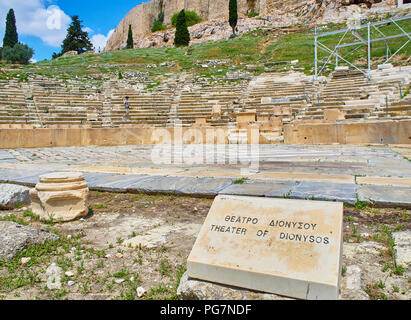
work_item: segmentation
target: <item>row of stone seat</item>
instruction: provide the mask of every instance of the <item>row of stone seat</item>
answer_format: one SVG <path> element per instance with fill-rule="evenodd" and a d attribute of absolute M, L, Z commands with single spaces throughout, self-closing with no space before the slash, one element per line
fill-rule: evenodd
<path fill-rule="evenodd" d="M 407 105 L 401 102 L 400 86 L 406 87 L 409 86 L 408 69 L 401 70 L 390 67 L 390 72 L 373 71 L 371 81 L 360 72 L 356 71 L 334 72 L 330 80 L 319 92 L 317 99 L 314 99 L 312 106 L 306 108 L 298 118 L 303 120 L 318 119 L 325 119 L 324 113 L 326 110 L 335 109 L 341 110 L 344 114 L 344 119 L 362 119 L 367 120 L 385 118 L 403 118 L 411 117 Z M 392 74 L 396 75 L 394 80 Z"/>
<path fill-rule="evenodd" d="M 343 111 L 345 119 L 359 119 L 402 118 L 411 116 L 409 100 L 403 100 L 401 90 L 406 91 L 409 80 L 403 75 L 411 70 L 404 67 L 401 71 L 396 69 L 391 71 L 395 76 L 386 70 L 374 71 L 371 82 L 358 71 L 336 71 L 325 85 L 314 83 L 311 77 L 296 73 L 279 75 L 267 74 L 253 79 L 247 87 L 242 84 L 216 87 L 208 86 L 199 86 L 179 92 L 168 90 L 149 92 L 114 84 L 109 95 L 103 89 L 89 88 L 72 85 L 68 86 L 62 82 L 50 82 L 37 80 L 30 83 L 29 90 L 18 89 L 18 84 L 0 83 L 0 123 L 39 123 L 43 126 L 57 124 L 92 124 L 92 126 L 119 126 L 125 123 L 124 97 L 129 95 L 129 104 L 131 108 L 127 123 L 164 126 L 170 123 L 170 119 L 180 119 L 184 125 L 189 126 L 196 122 L 196 118 L 204 118 L 207 123 L 213 125 L 224 125 L 235 124 L 237 113 L 241 111 L 256 110 L 257 115 L 267 114 L 271 117 L 280 117 L 284 124 L 297 120 L 317 120 L 325 119 L 325 111 L 335 109 Z"/>

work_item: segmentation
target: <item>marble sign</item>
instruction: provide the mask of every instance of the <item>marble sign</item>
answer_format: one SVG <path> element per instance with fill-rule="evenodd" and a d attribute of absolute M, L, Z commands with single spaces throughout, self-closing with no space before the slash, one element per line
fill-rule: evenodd
<path fill-rule="evenodd" d="M 203 225 L 190 254 L 187 263 L 188 276 L 192 278 L 301 299 L 338 299 L 342 265 L 343 203 L 335 202 L 282 199 L 255 197 L 220 195 L 215 200 Z"/>

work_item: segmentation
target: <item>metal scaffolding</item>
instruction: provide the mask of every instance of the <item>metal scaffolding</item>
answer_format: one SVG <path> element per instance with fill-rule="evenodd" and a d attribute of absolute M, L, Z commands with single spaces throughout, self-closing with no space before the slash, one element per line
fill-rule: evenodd
<path fill-rule="evenodd" d="M 319 75 L 329 63 L 338 67 L 339 60 L 343 61 L 362 73 L 370 79 L 371 77 L 371 56 L 372 44 L 380 41 L 384 41 L 386 46 L 386 58 L 385 63 L 387 63 L 400 51 L 408 45 L 411 40 L 411 33 L 404 30 L 397 22 L 411 19 L 411 14 L 403 17 L 385 20 L 380 22 L 368 23 L 363 25 L 353 26 L 349 28 L 325 33 L 318 34 L 316 29 L 314 38 L 315 50 L 315 76 L 314 80 L 317 80 Z M 339 49 L 350 47 L 355 47 L 350 53 L 354 52 L 363 46 L 367 46 L 367 71 L 362 70 L 340 54 Z M 408 38 L 404 44 L 392 54 L 391 53 L 387 40 L 404 37 Z M 339 34 L 343 34 L 338 43 L 332 50 L 323 43 L 322 38 Z M 392 24 L 401 32 L 387 36 L 381 30 L 381 25 L 389 25 Z M 320 69 L 319 66 L 318 53 L 319 49 L 329 54 L 328 57 Z M 351 35 L 360 41 L 347 43 L 343 43 L 343 41 L 347 35 Z M 371 30 L 374 30 L 378 33 L 379 37 L 373 37 Z M 364 29 L 366 29 L 366 36 L 361 35 L 359 31 Z M 334 63 L 330 62 L 333 58 Z"/>

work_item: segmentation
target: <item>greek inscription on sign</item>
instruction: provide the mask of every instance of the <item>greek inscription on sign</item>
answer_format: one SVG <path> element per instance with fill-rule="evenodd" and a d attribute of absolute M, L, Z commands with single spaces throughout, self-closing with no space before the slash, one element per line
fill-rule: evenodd
<path fill-rule="evenodd" d="M 248 197 L 221 195 L 216 198 L 198 236 L 187 261 L 188 277 L 303 299 L 338 299 L 342 262 L 342 240 L 343 204 L 334 202 Z"/>

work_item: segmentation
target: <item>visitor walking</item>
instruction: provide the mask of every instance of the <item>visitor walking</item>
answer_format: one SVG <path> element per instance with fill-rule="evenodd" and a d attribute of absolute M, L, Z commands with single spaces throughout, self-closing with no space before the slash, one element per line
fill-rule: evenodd
<path fill-rule="evenodd" d="M 125 108 L 125 112 L 124 121 L 126 122 L 128 121 L 128 117 L 130 109 L 129 104 L 128 102 L 129 98 L 130 97 L 126 96 L 124 102 Z"/>

